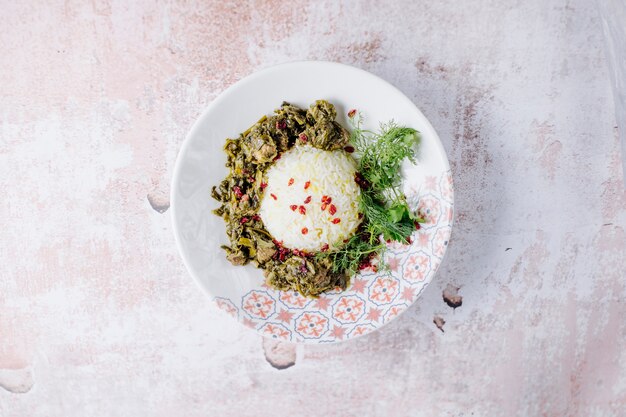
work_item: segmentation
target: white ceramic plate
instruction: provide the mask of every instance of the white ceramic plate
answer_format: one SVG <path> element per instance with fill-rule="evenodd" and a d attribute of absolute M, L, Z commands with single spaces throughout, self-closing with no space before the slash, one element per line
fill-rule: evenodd
<path fill-rule="evenodd" d="M 447 157 L 438 137 L 430 123 L 409 99 L 393 86 L 368 72 L 342 64 L 326 62 L 297 62 L 272 67 L 250 75 L 229 88 L 211 103 L 191 129 L 179 154 L 174 173 L 171 196 L 173 227 L 178 247 L 184 262 L 192 277 L 220 308 L 247 326 L 266 336 L 297 342 L 312 343 L 335 342 L 366 334 L 387 323 L 409 307 L 432 279 L 445 253 L 451 230 L 453 214 L 453 187 Z M 317 299 L 308 299 L 292 291 L 287 292 L 277 291 L 265 286 L 261 270 L 251 266 L 231 266 L 219 245 L 228 244 L 223 220 L 210 212 L 219 205 L 210 196 L 211 187 L 218 184 L 227 173 L 222 145 L 227 137 L 235 138 L 265 114 L 270 114 L 285 101 L 305 108 L 318 99 L 326 99 L 337 107 L 339 123 L 348 126 L 346 112 L 357 108 L 365 118 L 364 128 L 377 129 L 379 123 L 393 119 L 400 124 L 415 128 L 421 132 L 417 166 L 403 165 L 403 188 L 411 204 L 428 220 L 413 236 L 413 244 L 405 246 L 393 243 L 385 256 L 391 270 L 382 274 L 367 271 L 353 278 L 347 291 L 326 293 Z"/>

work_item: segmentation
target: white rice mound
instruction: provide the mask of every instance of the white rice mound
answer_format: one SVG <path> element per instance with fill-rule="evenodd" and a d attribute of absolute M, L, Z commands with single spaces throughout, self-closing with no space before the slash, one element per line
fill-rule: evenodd
<path fill-rule="evenodd" d="M 351 237 L 360 223 L 358 207 L 359 208 L 360 187 L 355 183 L 356 164 L 353 158 L 342 150 L 334 151 L 324 151 L 308 145 L 299 145 L 284 153 L 267 172 L 267 186 L 264 191 L 259 213 L 265 226 L 275 239 L 282 242 L 285 247 L 313 252 L 319 251 L 327 243 L 331 250 L 343 246 L 343 240 Z M 332 202 L 322 211 L 322 200 L 324 196 L 331 197 Z M 330 204 L 336 208 L 334 215 L 330 215 Z M 305 214 L 301 214 L 300 206 L 305 208 Z M 304 203 L 310 195 L 311 199 L 309 203 Z M 307 180 L 311 184 L 305 189 Z M 294 211 L 290 206 L 298 206 Z"/>

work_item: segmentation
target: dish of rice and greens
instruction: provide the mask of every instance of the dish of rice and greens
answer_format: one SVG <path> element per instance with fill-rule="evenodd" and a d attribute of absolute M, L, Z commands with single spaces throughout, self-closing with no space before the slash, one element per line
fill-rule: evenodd
<path fill-rule="evenodd" d="M 327 101 L 318 100 L 306 110 L 285 102 L 270 116 L 265 116 L 235 139 L 227 139 L 224 147 L 227 157 L 228 176 L 212 190 L 212 196 L 222 204 L 213 212 L 224 219 L 230 244 L 222 247 L 232 265 L 253 264 L 262 269 L 268 286 L 281 290 L 295 290 L 305 296 L 315 297 L 327 290 L 346 289 L 352 276 L 361 270 L 385 268 L 382 255 L 388 242 L 411 243 L 411 234 L 423 220 L 410 209 L 401 190 L 400 165 L 406 158 L 415 163 L 415 149 L 419 142 L 419 132 L 409 127 L 401 127 L 392 122 L 381 126 L 377 133 L 361 128 L 361 116 L 354 110 L 348 112 L 352 133 L 336 122 L 336 108 Z"/>

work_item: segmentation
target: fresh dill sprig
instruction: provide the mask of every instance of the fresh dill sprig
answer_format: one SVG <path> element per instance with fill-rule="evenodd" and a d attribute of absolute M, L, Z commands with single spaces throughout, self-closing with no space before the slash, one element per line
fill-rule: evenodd
<path fill-rule="evenodd" d="M 343 246 L 339 249 L 328 253 L 321 252 L 316 255 L 318 258 L 329 257 L 332 262 L 332 268 L 333 272 L 345 272 L 350 276 L 356 274 L 360 269 L 363 260 L 373 254 L 378 253 L 385 248 L 385 244 L 381 241 L 375 242 L 370 242 L 370 237 L 363 234 L 356 234 Z"/>
<path fill-rule="evenodd" d="M 373 189 L 379 192 L 391 190 L 394 197 L 399 198 L 401 193 L 399 189 L 401 181 L 400 166 L 407 157 L 411 162 L 415 162 L 415 151 L 414 147 L 419 141 L 418 132 L 414 129 L 406 127 L 399 127 L 392 121 L 381 125 L 380 133 L 375 133 L 360 129 L 356 130 L 359 134 L 355 138 L 354 144 L 359 160 L 359 171 L 371 185 Z"/>
<path fill-rule="evenodd" d="M 405 158 L 414 163 L 416 159 L 415 148 L 419 141 L 419 132 L 411 128 L 399 126 L 393 121 L 380 125 L 379 132 L 373 132 L 362 128 L 363 117 L 360 113 L 351 117 L 352 129 L 350 143 L 355 149 L 355 156 L 358 162 L 358 171 L 362 178 L 361 184 L 360 211 L 365 215 L 360 231 L 338 250 L 318 254 L 319 257 L 329 257 L 333 264 L 333 272 L 344 271 L 351 275 L 357 272 L 364 263 L 368 264 L 373 254 L 381 254 L 386 247 L 381 238 L 387 241 L 397 241 L 405 244 L 410 243 L 410 237 L 418 222 L 425 221 L 409 208 L 405 197 L 401 190 L 401 166 Z M 386 267 L 380 255 L 379 268 Z"/>

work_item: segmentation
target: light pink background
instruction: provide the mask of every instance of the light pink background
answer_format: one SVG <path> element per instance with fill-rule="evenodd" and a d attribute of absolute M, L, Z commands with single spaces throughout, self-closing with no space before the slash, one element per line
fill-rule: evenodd
<path fill-rule="evenodd" d="M 183 2 L 5 2 L 1 5 L 0 56 L 0 383 L 0 416 L 200 416 L 333 415 L 356 416 L 626 416 L 626 207 L 612 102 L 597 11 L 588 0 L 339 2 L 326 1 Z M 375 334 L 341 345 L 296 347 L 266 342 L 217 310 L 191 282 L 177 254 L 171 230 L 168 194 L 173 164 L 186 131 L 205 106 L 228 85 L 251 72 L 276 63 L 305 59 L 335 60 L 364 68 L 396 85 L 417 104 L 439 132 L 450 159 L 455 180 L 457 218 L 448 254 L 436 279 L 409 312 Z M 442 301 L 442 290 L 449 284 L 460 287 L 464 305 L 454 311 Z M 436 315 L 446 320 L 443 334 L 432 322 Z"/>

